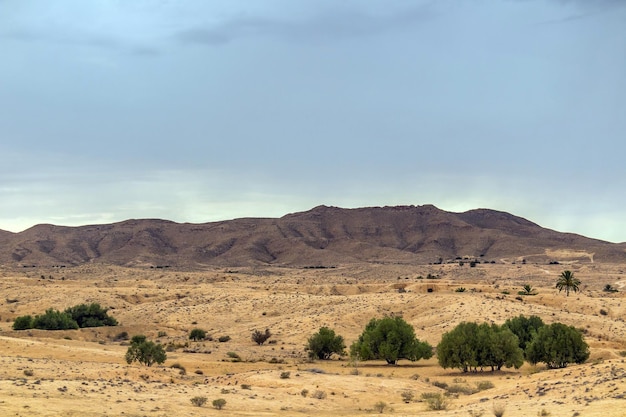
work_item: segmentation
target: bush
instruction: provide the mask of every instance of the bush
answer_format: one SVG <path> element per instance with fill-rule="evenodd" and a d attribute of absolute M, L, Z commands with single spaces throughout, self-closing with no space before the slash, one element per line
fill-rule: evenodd
<path fill-rule="evenodd" d="M 582 364 L 589 358 L 589 348 L 587 344 L 583 339 L 582 332 L 572 326 L 567 326 L 561 323 L 554 323 L 550 325 L 541 327 L 536 336 L 529 344 L 526 351 L 526 357 L 531 364 L 535 364 L 539 362 L 544 362 L 550 368 L 564 368 L 570 363 Z"/>
<path fill-rule="evenodd" d="M 254 330 L 251 336 L 252 340 L 259 345 L 259 346 L 264 344 L 271 336 L 271 331 L 270 333 L 269 329 L 265 329 L 265 333 L 258 330 Z"/>
<path fill-rule="evenodd" d="M 242 359 L 238 353 L 230 351 L 228 353 L 227 351 L 227 356 L 232 359 L 232 362 L 241 362 L 242 360 Z"/>
<path fill-rule="evenodd" d="M 321 327 L 318 332 L 310 337 L 307 342 L 306 349 L 310 358 L 317 358 L 321 360 L 328 360 L 334 354 L 341 356 L 345 355 L 345 350 L 346 346 L 343 337 L 335 334 L 334 330 L 325 327 Z"/>
<path fill-rule="evenodd" d="M 131 343 L 126 353 L 125 358 L 128 364 L 136 361 L 147 366 L 150 366 L 155 363 L 160 364 L 164 363 L 167 357 L 166 353 L 162 345 L 150 341 L 143 335 L 132 336 Z"/>
<path fill-rule="evenodd" d="M 77 323 L 80 328 L 110 326 L 117 326 L 118 324 L 117 320 L 107 314 L 107 309 L 103 308 L 97 303 L 88 304 L 82 304 L 65 309 L 65 313 L 69 314 L 73 320 Z"/>
<path fill-rule="evenodd" d="M 45 314 L 36 316 L 33 321 L 33 327 L 37 329 L 48 330 L 59 330 L 78 329 L 79 327 L 75 320 L 73 320 L 70 314 L 49 308 L 51 309 L 46 310 Z"/>
<path fill-rule="evenodd" d="M 231 340 L 231 337 L 227 335 L 223 336 L 220 336 L 218 339 L 218 341 L 222 343 L 227 342 Z"/>
<path fill-rule="evenodd" d="M 428 408 L 435 411 L 442 410 L 446 410 L 449 404 L 448 400 L 445 396 L 440 393 L 422 393 L 421 397 L 427 404 Z"/>
<path fill-rule="evenodd" d="M 127 331 L 123 331 L 119 333 L 112 339 L 115 341 L 129 340 L 129 335 Z"/>
<path fill-rule="evenodd" d="M 206 402 L 207 401 L 207 397 L 201 396 L 198 396 L 191 398 L 191 400 L 190 400 L 193 405 L 199 407 L 203 406 Z"/>
<path fill-rule="evenodd" d="M 206 337 L 206 331 L 203 330 L 198 328 L 195 328 L 191 330 L 189 337 L 190 340 L 197 341 L 204 340 Z"/>
<path fill-rule="evenodd" d="M 212 401 L 212 404 L 214 408 L 220 410 L 225 406 L 227 400 L 220 398 Z"/>
<path fill-rule="evenodd" d="M 396 364 L 399 359 L 408 359 L 412 361 L 418 360 L 422 358 L 429 359 L 432 355 L 432 348 L 428 343 L 419 341 L 415 336 L 413 327 L 400 317 L 385 317 L 382 319 L 372 319 L 367 325 L 365 329 L 356 342 L 351 346 L 351 356 L 360 358 L 362 360 L 383 359 L 389 364 Z"/>
<path fill-rule="evenodd" d="M 381 400 L 374 405 L 374 409 L 380 413 L 383 413 L 386 408 L 387 408 L 387 404 Z"/>
<path fill-rule="evenodd" d="M 508 328 L 484 323 L 480 325 L 469 322 L 462 322 L 451 331 L 444 334 L 437 348 L 437 355 L 440 366 L 444 368 L 458 368 L 464 372 L 475 371 L 479 368 L 490 367 L 492 371 L 499 370 L 503 367 L 512 367 L 519 368 L 523 363 L 523 352 L 519 347 L 518 339 Z"/>
<path fill-rule="evenodd" d="M 180 375 L 186 375 L 186 368 L 179 363 L 175 363 L 171 365 L 170 368 L 177 369 L 179 370 Z"/>
<path fill-rule="evenodd" d="M 464 292 L 467 290 L 463 287 L 459 287 L 455 289 L 455 292 Z"/>
<path fill-rule="evenodd" d="M 490 381 L 481 381 L 476 384 L 478 391 L 483 391 L 489 389 L 494 388 L 494 384 Z"/>
<path fill-rule="evenodd" d="M 281 371 L 280 378 L 283 379 L 289 379 L 290 377 L 290 372 L 288 371 L 283 371 L 282 373 Z"/>
<path fill-rule="evenodd" d="M 414 399 L 415 395 L 415 393 L 411 390 L 406 390 L 402 392 L 401 395 L 402 398 L 405 403 L 409 403 Z"/>
<path fill-rule="evenodd" d="M 325 391 L 317 390 L 316 390 L 312 395 L 313 398 L 318 399 L 324 399 L 328 396 L 327 395 Z"/>
<path fill-rule="evenodd" d="M 500 403 L 494 403 L 493 408 L 493 413 L 495 417 L 501 417 L 504 415 L 506 407 L 504 404 Z"/>
<path fill-rule="evenodd" d="M 14 320 L 13 327 L 14 330 L 23 330 L 32 329 L 34 325 L 33 320 L 34 322 L 33 317 L 29 315 L 24 315 L 26 316 L 22 316 L 18 317 Z"/>

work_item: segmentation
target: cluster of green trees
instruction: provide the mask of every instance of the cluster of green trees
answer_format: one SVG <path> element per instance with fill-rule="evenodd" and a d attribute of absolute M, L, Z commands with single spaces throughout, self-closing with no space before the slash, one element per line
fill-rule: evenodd
<path fill-rule="evenodd" d="M 14 330 L 39 329 L 46 330 L 62 330 L 75 329 L 89 327 L 114 326 L 118 325 L 117 320 L 107 314 L 107 309 L 102 307 L 96 302 L 91 304 L 82 304 L 71 307 L 62 312 L 51 308 L 46 310 L 44 314 L 35 316 L 27 315 L 18 317 L 14 320 L 13 327 Z"/>
<path fill-rule="evenodd" d="M 457 368 L 465 372 L 489 369 L 493 371 L 508 367 L 520 368 L 526 360 L 533 364 L 543 362 L 550 368 L 564 368 L 570 363 L 582 363 L 589 358 L 589 349 L 583 338 L 582 332 L 576 328 L 559 323 L 547 325 L 537 316 L 526 317 L 522 315 L 508 320 L 502 325 L 484 323 L 462 322 L 449 332 L 445 333 L 436 348 L 438 363 L 444 368 Z M 416 338 L 413 327 L 400 317 L 385 317 L 381 319 L 372 319 L 366 326 L 363 332 L 350 348 L 350 357 L 361 360 L 383 359 L 389 364 L 396 364 L 399 359 L 407 359 L 413 361 L 430 358 L 433 354 L 433 346 Z M 330 359 L 332 355 L 345 356 L 345 344 L 343 338 L 327 327 L 323 327 L 308 339 L 306 348 L 311 358 Z"/>

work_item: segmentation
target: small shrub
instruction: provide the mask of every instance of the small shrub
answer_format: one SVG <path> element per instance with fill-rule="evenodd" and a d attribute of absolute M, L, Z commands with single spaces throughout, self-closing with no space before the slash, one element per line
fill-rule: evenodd
<path fill-rule="evenodd" d="M 374 409 L 380 413 L 383 413 L 386 408 L 387 408 L 387 404 L 381 400 L 374 405 Z"/>
<path fill-rule="evenodd" d="M 214 408 L 220 410 L 225 406 L 227 400 L 220 398 L 212 401 L 212 404 Z"/>
<path fill-rule="evenodd" d="M 451 394 L 460 394 L 469 395 L 473 394 L 477 392 L 477 389 L 474 388 L 466 385 L 458 384 L 452 384 L 447 387 L 446 391 Z"/>
<path fill-rule="evenodd" d="M 206 403 L 207 399 L 207 398 L 203 396 L 195 396 L 190 400 L 193 405 L 199 407 L 203 406 Z"/>
<path fill-rule="evenodd" d="M 246 390 L 252 390 L 251 385 L 247 384 L 241 384 L 241 389 Z"/>
<path fill-rule="evenodd" d="M 600 315 L 606 316 L 608 315 L 608 311 L 604 309 L 600 309 Z"/>
<path fill-rule="evenodd" d="M 463 287 L 459 287 L 455 289 L 455 293 L 456 292 L 462 293 L 460 292 L 464 292 L 467 290 Z"/>
<path fill-rule="evenodd" d="M 547 417 L 551 415 L 551 413 L 544 409 L 543 409 L 537 413 L 538 417 Z"/>
<path fill-rule="evenodd" d="M 129 339 L 129 335 L 127 331 L 123 331 L 119 333 L 112 339 L 115 341 L 120 341 L 127 340 Z"/>
<path fill-rule="evenodd" d="M 283 379 L 289 379 L 290 377 L 290 372 L 288 371 L 283 371 L 282 373 L 281 371 L 280 378 Z"/>
<path fill-rule="evenodd" d="M 449 400 L 445 396 L 440 393 L 423 393 L 421 397 L 426 402 L 429 409 L 434 411 L 441 410 L 446 410 L 449 404 Z"/>
<path fill-rule="evenodd" d="M 313 393 L 312 397 L 316 399 L 325 399 L 327 395 L 326 395 L 325 391 L 318 390 Z"/>
<path fill-rule="evenodd" d="M 442 389 L 446 389 L 448 388 L 448 384 L 444 382 L 437 381 L 433 381 L 432 384 L 434 386 Z"/>
<path fill-rule="evenodd" d="M 30 377 L 34 375 L 34 371 L 30 369 L 24 369 L 24 371 L 23 372 L 25 376 L 29 376 Z"/>
<path fill-rule="evenodd" d="M 479 391 L 483 391 L 489 389 L 494 388 L 494 384 L 490 381 L 481 381 L 476 384 L 477 388 Z"/>
<path fill-rule="evenodd" d="M 184 366 L 183 366 L 179 363 L 175 363 L 171 365 L 170 368 L 178 369 L 181 376 L 182 375 L 186 375 L 186 370 Z"/>
<path fill-rule="evenodd" d="M 505 413 L 506 406 L 502 403 L 494 403 L 493 408 L 493 413 L 495 417 L 502 417 Z"/>
<path fill-rule="evenodd" d="M 201 369 L 197 369 L 193 372 L 198 375 L 203 375 L 203 371 Z"/>
<path fill-rule="evenodd" d="M 402 398 L 405 403 L 409 403 L 414 399 L 415 395 L 415 393 L 411 390 L 406 390 L 402 392 L 401 395 Z"/>
<path fill-rule="evenodd" d="M 231 337 L 227 335 L 223 335 L 225 336 L 220 336 L 218 339 L 218 341 L 222 343 L 227 342 L 231 340 Z"/>
<path fill-rule="evenodd" d="M 306 397 L 307 397 L 307 396 L 309 392 L 307 389 L 302 389 L 301 394 L 300 392 L 301 396 Z"/>
<path fill-rule="evenodd" d="M 166 335 L 168 334 L 164 331 L 158 331 L 157 336 L 159 338 L 168 336 Z"/>
<path fill-rule="evenodd" d="M 253 341 L 259 345 L 259 346 L 264 344 L 271 336 L 272 335 L 269 329 L 265 329 L 265 333 L 258 330 L 254 330 L 251 337 Z"/>
<path fill-rule="evenodd" d="M 240 356 L 235 352 L 229 351 L 228 353 L 227 351 L 227 356 L 232 359 L 232 362 L 241 362 L 242 360 Z"/>

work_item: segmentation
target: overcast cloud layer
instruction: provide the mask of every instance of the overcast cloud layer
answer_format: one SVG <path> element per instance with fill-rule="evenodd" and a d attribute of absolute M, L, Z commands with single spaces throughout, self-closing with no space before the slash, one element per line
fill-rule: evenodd
<path fill-rule="evenodd" d="M 626 1 L 622 0 L 359 0 L 273 1 L 143 0 L 0 0 L 0 230 L 20 231 L 38 223 L 76 225 L 119 221 L 130 218 L 162 218 L 183 222 L 203 222 L 248 216 L 275 217 L 323 204 L 350 207 L 429 203 L 453 212 L 482 207 L 512 212 L 547 227 L 613 241 L 626 241 L 626 166 L 623 162 L 626 134 Z"/>

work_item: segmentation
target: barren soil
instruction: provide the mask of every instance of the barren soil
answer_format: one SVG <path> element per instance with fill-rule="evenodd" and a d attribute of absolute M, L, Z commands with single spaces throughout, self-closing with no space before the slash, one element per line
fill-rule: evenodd
<path fill-rule="evenodd" d="M 626 342 L 625 265 L 573 263 L 569 265 L 521 264 L 508 259 L 506 264 L 408 266 L 404 265 L 365 264 L 323 269 L 249 268 L 183 272 L 166 269 L 130 269 L 102 266 L 38 269 L 0 269 L 0 416 L 213 416 L 363 416 L 377 414 L 375 403 L 386 402 L 383 414 L 396 416 L 431 415 L 459 416 L 492 415 L 494 405 L 506 408 L 505 416 L 626 416 Z M 310 362 L 304 349 L 307 338 L 322 326 L 329 326 L 345 338 L 348 345 L 356 339 L 369 319 L 389 314 L 400 315 L 415 327 L 417 337 L 436 346 L 442 335 L 461 321 L 500 322 L 520 314 L 540 315 L 546 323 L 558 321 L 584 329 L 592 351 L 589 362 L 559 370 L 525 364 L 521 369 L 467 374 L 439 367 L 435 359 L 413 363 L 402 359 L 397 367 L 378 362 L 351 363 L 348 358 Z M 13 318 L 93 301 L 107 307 L 122 325 L 116 327 L 62 331 L 12 331 Z M 128 343 L 115 337 L 125 330 L 129 335 L 144 334 L 160 343 L 179 345 L 161 366 L 128 365 L 123 359 Z M 447 411 L 430 411 L 420 397 L 421 393 L 446 392 L 432 384 L 441 382 L 471 387 L 482 381 L 490 381 L 494 387 L 467 395 L 450 396 Z M 582 282 L 582 291 L 567 297 L 553 286 L 562 270 L 571 269 Z M 274 333 L 267 344 L 258 347 L 250 338 L 252 330 L 268 328 Z M 214 341 L 190 342 L 187 335 L 195 326 L 206 330 Z M 521 297 L 517 294 L 525 283 L 535 287 L 538 295 Z M 195 407 L 190 400 L 199 395 L 209 399 L 203 407 Z M 220 397 L 227 401 L 223 410 L 215 410 L 210 403 Z M 405 404 L 401 392 L 412 390 L 416 398 Z M 620 289 L 617 293 L 602 291 L 606 283 Z M 221 343 L 216 339 L 227 334 L 232 340 Z M 233 352 L 242 359 L 233 363 Z M 430 272 L 438 279 L 425 279 Z"/>

